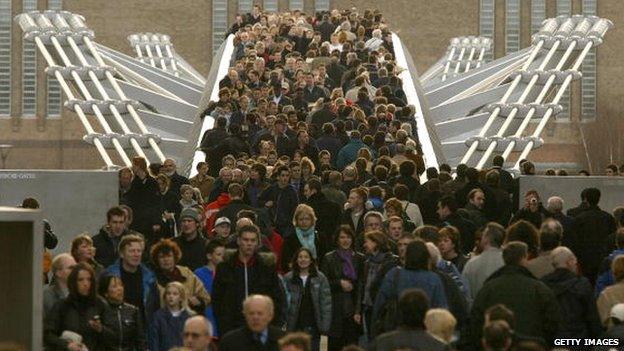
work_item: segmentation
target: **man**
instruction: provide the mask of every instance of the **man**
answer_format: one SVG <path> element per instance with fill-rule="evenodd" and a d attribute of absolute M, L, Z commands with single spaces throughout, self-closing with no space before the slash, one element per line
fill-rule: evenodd
<path fill-rule="evenodd" d="M 451 350 L 450 346 L 446 345 L 429 334 L 425 329 L 424 320 L 426 313 L 429 308 L 429 301 L 426 294 L 421 289 L 408 289 L 401 294 L 398 300 L 397 310 L 400 320 L 398 329 L 380 335 L 373 341 L 369 350 L 376 351 L 389 351 L 413 349 L 415 345 L 418 345 L 418 349 L 431 351 L 442 350 Z"/>
<path fill-rule="evenodd" d="M 177 165 L 173 159 L 166 159 L 163 163 L 162 172 L 169 177 L 171 181 L 170 188 L 171 191 L 178 196 L 180 195 L 180 187 L 184 184 L 189 184 L 189 179 L 177 173 Z"/>
<path fill-rule="evenodd" d="M 614 164 L 610 164 L 606 167 L 605 171 L 605 175 L 611 177 L 617 176 L 619 175 L 618 171 L 618 167 Z"/>
<path fill-rule="evenodd" d="M 495 197 L 491 189 L 487 186 L 479 181 L 479 171 L 472 167 L 471 167 L 466 170 L 466 176 L 467 182 L 462 188 L 456 191 L 455 196 L 460 207 L 463 207 L 468 201 L 468 195 L 471 190 L 478 188 L 482 190 L 485 196 L 485 200 L 483 206 L 483 212 L 489 220 L 493 220 L 496 216 L 496 206 Z"/>
<path fill-rule="evenodd" d="M 311 71 L 305 74 L 305 86 L 303 89 L 303 98 L 305 102 L 309 104 L 314 103 L 321 98 L 325 98 L 325 91 L 321 88 L 316 85 L 314 75 Z"/>
<path fill-rule="evenodd" d="M 332 167 L 335 165 L 336 157 L 339 151 L 342 146 L 342 142 L 335 134 L 335 126 L 331 123 L 324 123 L 322 126 L 322 133 L 316 140 L 316 145 L 319 150 L 327 150 L 330 154 L 331 162 Z"/>
<path fill-rule="evenodd" d="M 356 237 L 356 241 L 360 241 L 360 246 L 363 241 L 364 227 L 364 217 L 366 213 L 365 203 L 368 195 L 366 188 L 362 187 L 356 187 L 350 191 L 342 218 L 342 224 L 348 224 L 353 230 Z"/>
<path fill-rule="evenodd" d="M 482 250 L 481 254 L 473 257 L 465 264 L 462 274 L 468 281 L 471 292 L 471 296 L 476 296 L 487 278 L 504 265 L 502 254 L 501 246 L 505 237 L 505 228 L 498 224 L 494 223 L 488 223 L 485 227 L 479 244 Z"/>
<path fill-rule="evenodd" d="M 233 180 L 233 169 L 229 167 L 222 167 L 219 172 L 218 178 L 216 180 L 209 195 L 208 202 L 212 202 L 216 200 L 223 193 L 227 193 L 229 185 Z"/>
<path fill-rule="evenodd" d="M 512 337 L 513 335 L 509 325 L 504 321 L 500 320 L 496 320 L 485 325 L 483 329 L 483 336 L 481 341 L 484 351 L 506 351 L 510 349 L 512 345 Z"/>
<path fill-rule="evenodd" d="M 344 194 L 349 194 L 354 189 L 358 187 L 357 178 L 357 172 L 355 166 L 346 166 L 342 172 L 342 181 L 340 189 Z"/>
<path fill-rule="evenodd" d="M 203 136 L 200 144 L 200 148 L 206 155 L 206 161 L 209 165 L 210 176 L 216 177 L 221 166 L 221 159 L 212 156 L 214 151 L 219 144 L 219 142 L 227 138 L 229 134 L 226 129 L 227 123 L 227 119 L 224 117 L 217 117 L 213 129 L 206 131 Z"/>
<path fill-rule="evenodd" d="M 569 209 L 566 213 L 568 216 L 573 218 L 588 208 L 589 206 L 587 202 L 586 196 L 587 190 L 588 188 L 581 190 L 580 196 L 581 198 L 581 203 L 576 207 Z"/>
<path fill-rule="evenodd" d="M 307 204 L 312 207 L 317 218 L 315 228 L 318 233 L 321 253 L 326 253 L 330 251 L 334 248 L 334 237 L 336 230 L 340 224 L 340 220 L 342 213 L 342 207 L 333 202 L 329 201 L 321 190 L 321 184 L 319 180 L 315 178 L 311 178 L 304 186 L 304 194 Z M 321 254 L 319 257 L 323 257 Z"/>
<path fill-rule="evenodd" d="M 206 264 L 205 247 L 208 241 L 199 233 L 200 223 L 199 213 L 193 208 L 187 208 L 182 211 L 180 215 L 180 236 L 176 237 L 174 240 L 178 245 L 181 251 L 182 256 L 178 264 L 184 266 L 185 266 L 193 271 L 205 265 Z"/>
<path fill-rule="evenodd" d="M 459 272 L 462 272 L 468 260 L 468 257 L 459 252 L 460 242 L 460 233 L 454 226 L 447 226 L 438 231 L 438 240 L 437 246 L 443 259 L 452 263 L 453 263 Z"/>
<path fill-rule="evenodd" d="M 570 243 L 570 247 L 577 256 L 584 274 L 591 282 L 595 281 L 602 259 L 606 254 L 605 249 L 608 237 L 615 232 L 616 228 L 615 220 L 610 214 L 600 209 L 599 204 L 601 193 L 597 188 L 589 188 L 585 190 L 585 194 L 588 205 L 587 209 L 578 214 L 574 219 L 574 234 Z"/>
<path fill-rule="evenodd" d="M 275 313 L 277 317 L 274 324 L 279 326 L 285 300 L 281 282 L 276 272 L 275 259 L 273 254 L 260 254 L 256 252 L 260 244 L 260 229 L 255 226 L 244 226 L 239 228 L 237 242 L 239 247 L 236 253 L 232 255 L 217 266 L 212 298 L 214 311 L 220 334 L 224 335 L 228 332 L 243 326 L 241 310 L 242 302 L 251 295 L 260 294 L 269 296 L 275 303 Z M 266 323 L 268 325 L 273 316 L 271 307 L 271 315 Z M 247 348 L 238 348 L 242 350 Z"/>
<path fill-rule="evenodd" d="M 484 321 L 484 313 L 488 308 L 497 304 L 503 304 L 513 311 L 516 317 L 516 329 L 519 333 L 529 336 L 543 339 L 549 346 L 557 333 L 560 314 L 559 307 L 554 293 L 542 282 L 536 279 L 526 268 L 528 260 L 528 247 L 524 242 L 514 241 L 507 243 L 503 251 L 503 258 L 505 265 L 491 275 L 476 296 L 472 310 L 471 324 L 474 335 L 478 335 Z"/>
<path fill-rule="evenodd" d="M 485 203 L 485 195 L 483 191 L 479 188 L 475 188 L 470 191 L 468 195 L 468 201 L 464 207 L 457 212 L 464 217 L 472 222 L 476 228 L 480 228 L 485 225 L 488 221 L 483 212 L 483 207 Z"/>
<path fill-rule="evenodd" d="M 75 259 L 69 253 L 61 253 L 52 259 L 51 268 L 52 275 L 53 277 L 51 283 L 44 288 L 43 293 L 43 306 L 44 310 L 43 313 L 44 317 L 49 314 L 55 304 L 59 301 L 67 297 L 69 293 L 67 282 L 68 277 L 71 272 L 73 267 L 76 263 Z"/>
<path fill-rule="evenodd" d="M 196 167 L 197 175 L 189 179 L 189 184 L 195 188 L 198 188 L 200 191 L 203 199 L 206 201 L 208 198 L 212 189 L 215 180 L 212 176 L 208 175 L 209 168 L 208 163 L 204 162 L 199 162 Z"/>
<path fill-rule="evenodd" d="M 145 241 L 139 236 L 131 234 L 123 237 L 120 242 L 118 250 L 120 259 L 106 269 L 106 273 L 118 277 L 122 280 L 124 287 L 124 301 L 137 307 L 145 318 L 150 319 L 146 312 L 151 312 L 157 308 L 154 304 L 158 304 L 159 299 L 153 295 L 157 295 L 156 278 L 154 273 L 145 265 L 141 263 L 142 256 L 145 246 Z"/>
<path fill-rule="evenodd" d="M 213 328 L 208 320 L 202 316 L 193 316 L 186 320 L 184 326 L 183 337 L 184 347 L 191 351 L 209 351 L 213 332 Z"/>
<path fill-rule="evenodd" d="M 569 245 L 569 241 L 572 235 L 574 228 L 574 221 L 572 217 L 568 216 L 563 213 L 563 208 L 564 202 L 562 198 L 557 196 L 553 196 L 548 198 L 546 208 L 546 214 L 547 218 L 551 218 L 559 222 L 562 228 L 562 235 L 561 239 L 564 245 Z"/>
<path fill-rule="evenodd" d="M 278 343 L 280 351 L 311 351 L 311 339 L 310 335 L 302 332 L 294 332 L 288 334 L 280 339 L 279 339 Z"/>
<path fill-rule="evenodd" d="M 542 277 L 542 281 L 550 287 L 555 294 L 559 305 L 561 309 L 562 320 L 555 338 L 592 338 L 599 337 L 602 331 L 592 287 L 588 279 L 582 276 L 577 276 L 577 261 L 576 257 L 569 248 L 562 246 L 554 249 L 551 253 L 552 264 L 556 270 Z"/>
<path fill-rule="evenodd" d="M 539 256 L 529 261 L 526 268 L 538 279 L 540 279 L 548 274 L 554 272 L 555 268 L 553 265 L 551 251 L 560 245 L 563 231 L 561 224 L 555 220 L 549 219 L 542 223 L 540 230 L 540 251 Z"/>
<path fill-rule="evenodd" d="M 327 184 L 322 187 L 322 191 L 328 201 L 330 201 L 342 208 L 346 202 L 347 198 L 345 194 L 341 189 L 342 183 L 343 178 L 341 173 L 337 171 L 330 171 L 327 177 Z"/>
<path fill-rule="evenodd" d="M 403 219 L 397 216 L 393 216 L 388 219 L 387 224 L 387 232 L 392 250 L 394 254 L 397 254 L 396 247 L 397 243 L 404 231 L 403 224 Z"/>
<path fill-rule="evenodd" d="M 496 204 L 496 217 L 492 219 L 501 225 L 505 226 L 508 224 L 511 217 L 512 202 L 511 201 L 510 193 L 501 187 L 500 182 L 500 174 L 497 170 L 493 169 L 486 173 L 486 183 L 490 188 L 494 196 Z"/>
<path fill-rule="evenodd" d="M 95 255 L 95 260 L 105 267 L 112 265 L 119 257 L 117 250 L 119 242 L 123 236 L 129 234 L 126 228 L 126 215 L 122 208 L 116 206 L 111 208 L 107 212 L 107 225 L 103 226 L 97 235 L 93 236 L 93 244 L 96 250 Z"/>
<path fill-rule="evenodd" d="M 336 165 L 337 169 L 341 170 L 352 163 L 357 159 L 357 155 L 360 149 L 365 148 L 371 149 L 361 140 L 361 135 L 359 131 L 352 131 L 350 137 L 350 141 L 340 149 L 337 156 Z"/>
<path fill-rule="evenodd" d="M 294 234 L 294 227 L 292 221 L 295 210 L 299 202 L 298 195 L 290 183 L 290 169 L 286 166 L 280 166 L 275 171 L 277 175 L 277 181 L 262 192 L 259 197 L 260 204 L 267 208 L 270 214 L 274 226 L 283 237 L 287 237 Z"/>
<path fill-rule="evenodd" d="M 458 209 L 458 204 L 454 197 L 450 196 L 445 196 L 439 199 L 437 209 L 437 213 L 444 226 L 453 226 L 460 231 L 461 245 L 459 249 L 463 254 L 467 254 L 471 252 L 474 246 L 475 232 L 475 227 L 472 222 L 464 218 L 457 213 Z"/>
<path fill-rule="evenodd" d="M 245 325 L 230 332 L 224 335 L 219 344 L 219 350 L 224 351 L 232 351 L 247 350 L 252 351 L 256 350 L 269 351 L 278 351 L 278 340 L 285 334 L 280 328 L 270 325 L 275 314 L 273 301 L 270 297 L 262 295 L 250 295 L 243 301 L 243 312 L 245 320 Z"/>
<path fill-rule="evenodd" d="M 503 169 L 503 167 L 505 160 L 502 155 L 495 155 L 492 161 L 492 166 L 491 170 L 497 170 L 500 176 L 500 187 L 509 193 L 513 193 L 513 176 L 507 170 Z"/>
<path fill-rule="evenodd" d="M 324 129 L 323 127 L 325 124 L 333 122 L 337 119 L 337 115 L 332 110 L 332 102 L 329 98 L 325 98 L 323 102 L 322 108 L 312 113 L 309 118 L 309 125 L 314 127 L 318 130 Z"/>
<path fill-rule="evenodd" d="M 118 174 L 119 176 L 119 204 L 125 204 L 129 201 L 126 198 L 126 194 L 130 191 L 130 187 L 132 182 L 133 176 L 132 169 L 125 167 L 120 169 Z"/>
<path fill-rule="evenodd" d="M 253 210 L 253 207 L 246 204 L 243 200 L 244 193 L 244 189 L 242 185 L 237 183 L 231 183 L 228 187 L 228 193 L 230 198 L 230 202 L 224 207 L 220 209 L 216 216 L 218 219 L 222 217 L 229 219 L 229 223 L 233 223 L 236 221 L 238 212 L 242 210 Z"/>
<path fill-rule="evenodd" d="M 315 166 L 319 166 L 319 160 L 318 158 L 319 150 L 315 144 L 315 143 L 310 137 L 306 130 L 299 130 L 296 135 L 297 139 L 296 149 L 303 152 L 303 156 L 308 157 L 312 161 Z"/>

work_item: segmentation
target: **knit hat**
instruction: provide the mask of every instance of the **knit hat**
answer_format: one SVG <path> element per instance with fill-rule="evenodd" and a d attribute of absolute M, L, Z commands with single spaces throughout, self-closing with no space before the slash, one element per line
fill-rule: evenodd
<path fill-rule="evenodd" d="M 201 221 L 200 220 L 198 211 L 193 208 L 187 208 L 183 210 L 182 211 L 180 215 L 180 220 L 182 220 L 185 218 L 190 218 L 196 221 L 197 222 Z"/>
<path fill-rule="evenodd" d="M 217 219 L 215 223 L 215 227 L 216 227 L 222 224 L 228 224 L 226 225 L 231 226 L 231 222 L 229 218 L 225 217 L 221 217 Z"/>

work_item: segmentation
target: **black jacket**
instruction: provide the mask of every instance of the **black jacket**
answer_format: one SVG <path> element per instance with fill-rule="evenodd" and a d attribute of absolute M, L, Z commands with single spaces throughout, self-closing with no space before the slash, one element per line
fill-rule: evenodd
<path fill-rule="evenodd" d="M 279 351 L 278 340 L 284 335 L 284 331 L 276 327 L 270 326 L 268 328 L 268 338 L 266 344 L 263 345 L 260 341 L 255 339 L 251 330 L 247 327 L 243 327 L 233 330 L 226 334 L 224 336 L 219 343 L 219 350 L 222 351 Z"/>
<path fill-rule="evenodd" d="M 372 302 L 374 303 L 378 292 L 385 277 L 387 272 L 399 264 L 399 260 L 397 256 L 394 255 L 390 252 L 386 252 L 379 269 L 370 284 L 370 288 L 369 292 Z M 365 262 L 362 277 L 358 282 L 357 292 L 358 300 L 355 307 L 356 314 L 362 313 L 363 304 L 368 273 L 370 268 L 368 258 Z"/>
<path fill-rule="evenodd" d="M 92 237 L 94 247 L 96 248 L 95 259 L 98 263 L 105 267 L 112 265 L 115 261 L 119 259 L 119 255 L 117 250 L 119 242 L 124 235 L 130 234 L 125 230 L 119 237 L 114 239 L 109 235 L 108 226 L 104 226 L 100 229 L 99 233 Z"/>
<path fill-rule="evenodd" d="M 576 254 L 584 274 L 591 281 L 595 280 L 595 277 L 599 269 L 602 258 L 607 255 L 607 240 L 610 234 L 616 231 L 615 220 L 611 215 L 594 205 L 589 207 L 574 217 L 574 233 L 570 242 L 572 251 Z"/>
<path fill-rule="evenodd" d="M 159 197 L 159 189 L 156 181 L 152 176 L 148 176 L 143 180 L 135 176 L 131 184 L 131 188 L 127 195 L 129 205 L 133 211 L 133 221 L 130 228 L 147 236 L 146 239 L 150 241 L 153 231 L 152 226 L 156 224 L 161 224 L 162 216 L 162 210 Z"/>
<path fill-rule="evenodd" d="M 461 247 L 462 253 L 467 254 L 471 252 L 474 246 L 475 242 L 475 233 L 476 229 L 473 223 L 456 213 L 453 213 L 443 221 L 447 224 L 456 227 L 460 231 L 460 235 Z"/>
<path fill-rule="evenodd" d="M 227 217 L 231 221 L 231 225 L 234 226 L 237 220 L 237 215 L 239 211 L 244 210 L 254 210 L 254 208 L 246 203 L 242 200 L 237 199 L 235 200 L 231 200 L 230 203 L 220 210 L 219 211 L 216 216 L 217 219 L 221 217 Z"/>
<path fill-rule="evenodd" d="M 239 259 L 237 251 L 217 266 L 215 278 L 213 285 L 212 304 L 219 331 L 222 335 L 244 325 L 244 321 L 242 313 L 242 303 L 246 296 L 254 294 L 266 295 L 272 298 L 275 308 L 273 325 L 282 325 L 283 316 L 285 305 L 285 297 L 282 284 L 276 272 L 275 259 L 272 254 L 255 254 L 246 267 Z M 239 350 L 246 350 L 246 348 L 240 348 Z"/>
<path fill-rule="evenodd" d="M 284 239 L 281 254 L 281 270 L 285 273 L 290 271 L 290 265 L 294 255 L 296 251 L 302 247 L 302 245 L 298 238 L 299 237 L 295 234 L 289 236 Z M 319 253 L 319 240 L 318 233 L 315 233 L 315 246 L 317 250 L 317 253 Z M 316 259 L 317 263 L 323 257 L 319 254 Z"/>
<path fill-rule="evenodd" d="M 364 240 L 364 217 L 366 214 L 366 208 L 358 219 L 357 225 L 354 225 L 351 214 L 352 214 L 352 209 L 348 209 L 342 213 L 342 218 L 341 223 L 348 225 L 352 228 L 355 234 L 355 241 L 352 246 L 357 250 L 361 250 Z"/>
<path fill-rule="evenodd" d="M 263 191 L 262 192 L 259 197 L 259 204 L 264 207 L 268 201 L 272 201 L 273 205 L 269 209 L 272 222 L 277 231 L 284 237 L 294 234 L 294 228 L 292 220 L 295 210 L 299 203 L 298 195 L 294 187 L 290 184 L 283 188 L 280 188 L 276 182 Z"/>
<path fill-rule="evenodd" d="M 340 224 L 340 220 L 342 215 L 342 208 L 335 203 L 328 200 L 322 192 L 314 194 L 307 199 L 307 204 L 314 209 L 317 219 L 315 228 L 318 233 L 318 238 L 320 247 L 316 247 L 320 250 L 320 257 L 334 248 L 334 236 L 337 229 Z"/>
<path fill-rule="evenodd" d="M 205 253 L 205 247 L 208 241 L 202 236 L 200 232 L 197 232 L 196 236 L 193 240 L 189 241 L 183 235 L 177 236 L 174 240 L 178 245 L 181 251 L 182 256 L 178 264 L 182 266 L 185 266 L 193 271 L 203 266 L 208 262 Z"/>
<path fill-rule="evenodd" d="M 351 292 L 344 292 L 340 284 L 340 280 L 351 280 L 344 276 L 343 269 L 344 264 L 337 251 L 333 251 L 326 254 L 322 262 L 320 269 L 326 276 L 329 282 L 332 295 L 332 324 L 328 335 L 331 337 L 340 337 L 344 333 L 343 328 L 343 320 L 352 317 L 355 311 L 355 303 L 359 301 L 358 292 L 358 282 L 363 279 L 364 269 L 364 255 L 354 251 L 352 261 L 356 274 L 356 280 L 351 282 L 354 288 Z"/>
<path fill-rule="evenodd" d="M 169 177 L 171 181 L 170 188 L 170 189 L 174 195 L 179 196 L 180 194 L 180 189 L 183 184 L 189 184 L 189 179 L 175 172 L 172 176 Z"/>
<path fill-rule="evenodd" d="M 601 323 L 596 306 L 596 302 L 593 296 L 593 290 L 591 285 L 587 278 L 575 274 L 569 270 L 564 268 L 559 268 L 540 279 L 551 288 L 555 295 L 559 304 L 562 318 L 556 338 L 590 338 L 599 337 L 601 330 Z"/>
<path fill-rule="evenodd" d="M 425 329 L 409 329 L 399 328 L 399 329 L 386 333 L 380 335 L 374 340 L 369 348 L 369 351 L 383 351 L 406 350 L 411 350 L 444 351 L 451 350 L 450 346 L 443 343 L 432 336 Z"/>
<path fill-rule="evenodd" d="M 108 313 L 104 314 L 103 319 L 103 324 L 110 326 L 115 337 L 105 340 L 106 343 L 111 349 L 123 351 L 135 351 L 144 350 L 146 346 L 145 332 L 143 322 L 138 309 L 132 305 L 125 303 L 118 305 L 113 305 L 109 303 Z"/>

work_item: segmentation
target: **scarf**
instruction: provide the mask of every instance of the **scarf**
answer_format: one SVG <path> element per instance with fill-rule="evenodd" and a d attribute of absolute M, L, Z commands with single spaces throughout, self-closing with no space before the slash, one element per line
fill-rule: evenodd
<path fill-rule="evenodd" d="M 317 253 L 315 243 L 315 227 L 313 226 L 305 230 L 298 227 L 295 228 L 296 234 L 299 241 L 303 247 L 311 251 L 313 258 L 317 259 Z"/>
<path fill-rule="evenodd" d="M 337 249 L 337 253 L 340 258 L 343 262 L 343 275 L 351 281 L 355 281 L 357 277 L 353 263 L 352 258 L 353 260 L 353 252 L 350 250 Z"/>

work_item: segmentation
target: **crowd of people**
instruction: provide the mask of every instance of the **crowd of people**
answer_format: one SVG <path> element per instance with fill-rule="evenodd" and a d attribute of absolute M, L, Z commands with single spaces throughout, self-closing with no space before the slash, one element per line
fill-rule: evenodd
<path fill-rule="evenodd" d="M 518 179 L 503 168 L 504 158 L 495 155 L 490 168 L 479 170 L 459 164 L 454 171 L 447 165 L 425 169 L 414 122 L 415 108 L 406 102 L 386 20 L 379 11 L 337 10 L 307 16 L 299 11 L 267 14 L 255 5 L 251 13 L 237 16 L 231 31 L 235 45 L 233 65 L 219 85 L 219 101 L 211 102 L 203 115 L 216 119 L 214 128 L 207 131 L 200 142 L 207 159 L 197 165 L 197 175 L 189 179 L 179 174 L 174 160 L 148 165 L 145 159 L 134 156 L 131 167 L 119 170 L 119 205 L 109 209 L 100 233 L 76 235 L 69 253 L 60 253 L 51 262 L 44 294 L 44 344 L 49 350 L 252 350 L 315 351 L 321 349 L 321 336 L 327 336 L 327 350 L 549 350 L 556 338 L 624 338 L 624 206 L 605 213 L 599 206 L 601 194 L 598 188 L 583 189 L 580 204 L 564 213 L 564 200 L 556 196 L 542 200 L 537 190 L 519 194 Z M 533 163 L 523 161 L 522 174 L 536 174 Z M 53 249 L 58 242 L 46 231 L 46 248 Z M 28 199 L 23 206 L 34 206 L 35 199 Z M 612 176 L 620 172 L 609 165 Z"/>

